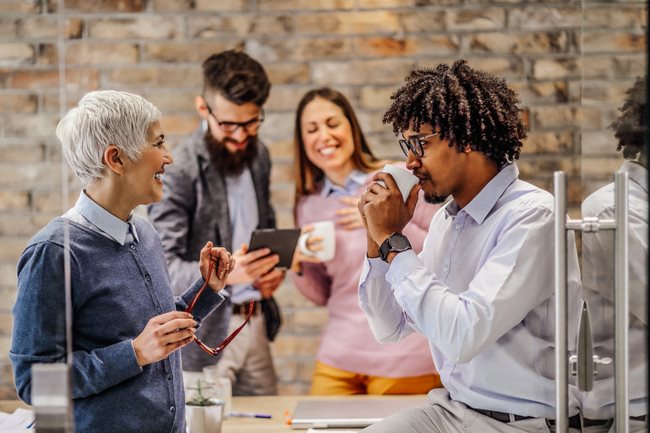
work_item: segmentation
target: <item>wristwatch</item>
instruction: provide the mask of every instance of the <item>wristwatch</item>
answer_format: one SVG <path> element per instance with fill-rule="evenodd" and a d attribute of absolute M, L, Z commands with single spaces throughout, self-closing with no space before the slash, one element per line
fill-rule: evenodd
<path fill-rule="evenodd" d="M 391 252 L 401 252 L 413 249 L 409 241 L 405 236 L 400 233 L 392 233 L 387 239 L 383 241 L 379 249 L 379 253 L 380 257 L 383 261 L 388 262 L 388 254 Z"/>

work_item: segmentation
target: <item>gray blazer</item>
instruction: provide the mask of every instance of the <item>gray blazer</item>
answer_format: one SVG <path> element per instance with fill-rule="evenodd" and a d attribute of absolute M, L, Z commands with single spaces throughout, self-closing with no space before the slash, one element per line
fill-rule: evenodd
<path fill-rule="evenodd" d="M 178 295 L 200 276 L 198 265 L 199 252 L 209 239 L 217 246 L 225 247 L 232 253 L 232 235 L 225 180 L 222 174 L 216 171 L 205 144 L 203 130 L 199 127 L 189 139 L 174 150 L 174 163 L 166 167 L 163 177 L 163 199 L 158 203 L 149 206 L 149 217 L 160 236 L 168 264 L 173 293 Z M 258 228 L 275 228 L 276 224 L 274 210 L 270 202 L 270 179 L 271 163 L 267 147 L 258 141 L 258 156 L 250 166 L 257 197 L 259 222 Z M 232 311 L 230 301 L 223 303 L 216 311 L 205 319 L 197 331 L 197 336 L 210 346 L 215 346 L 225 338 Z M 204 353 L 197 345 L 193 344 L 182 349 L 183 369 L 187 371 L 200 371 L 205 366 L 214 364 L 216 359 Z"/>

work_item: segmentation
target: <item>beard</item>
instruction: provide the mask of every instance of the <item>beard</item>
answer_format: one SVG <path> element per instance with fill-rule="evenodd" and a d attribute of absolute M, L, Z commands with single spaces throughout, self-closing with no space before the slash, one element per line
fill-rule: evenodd
<path fill-rule="evenodd" d="M 424 196 L 425 202 L 429 203 L 430 204 L 441 204 L 445 202 L 448 199 L 449 195 L 445 195 L 427 194 L 425 192 Z"/>
<path fill-rule="evenodd" d="M 226 136 L 223 140 L 216 140 L 208 128 L 204 136 L 205 143 L 209 152 L 211 161 L 217 171 L 227 176 L 232 175 L 236 176 L 241 174 L 252 162 L 256 158 L 258 153 L 257 136 L 249 136 L 247 145 L 242 151 L 230 152 L 226 146 L 226 142 L 237 142 Z"/>

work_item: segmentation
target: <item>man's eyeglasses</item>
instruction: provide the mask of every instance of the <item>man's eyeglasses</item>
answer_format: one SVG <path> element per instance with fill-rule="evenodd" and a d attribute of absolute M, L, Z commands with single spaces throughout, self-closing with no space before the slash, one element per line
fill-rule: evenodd
<path fill-rule="evenodd" d="M 411 136 L 407 139 L 398 139 L 402 151 L 408 158 L 408 152 L 410 151 L 418 158 L 422 158 L 424 155 L 424 151 L 423 147 L 426 143 L 426 140 L 440 133 L 436 132 L 431 134 L 425 135 L 415 135 Z"/>
<path fill-rule="evenodd" d="M 261 124 L 264 120 L 265 114 L 263 108 L 260 108 L 260 114 L 256 118 L 243 122 L 223 121 L 219 121 L 214 113 L 212 109 L 203 97 L 208 112 L 214 119 L 222 131 L 226 133 L 231 134 L 237 131 L 241 127 L 245 129 L 247 133 L 251 134 L 256 132 L 259 128 Z"/>
<path fill-rule="evenodd" d="M 249 302 L 247 314 L 244 323 L 237 328 L 220 344 L 213 349 L 194 336 L 194 340 L 199 346 L 203 350 L 207 353 L 213 356 L 216 356 L 222 352 L 232 341 L 249 321 L 254 311 L 254 304 L 255 302 L 252 298 Z M 185 311 L 188 313 L 192 313 L 196 303 L 199 298 L 208 284 L 209 279 L 214 267 L 214 262 L 211 261 L 209 266 L 208 275 L 206 280 L 197 293 L 194 298 Z"/>

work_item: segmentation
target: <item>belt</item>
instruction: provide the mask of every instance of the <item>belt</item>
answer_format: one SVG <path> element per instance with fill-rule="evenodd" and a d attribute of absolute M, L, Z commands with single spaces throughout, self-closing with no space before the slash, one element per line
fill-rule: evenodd
<path fill-rule="evenodd" d="M 582 422 L 584 427 L 597 426 L 605 425 L 609 423 L 613 419 L 595 419 L 583 418 Z M 632 420 L 645 422 L 647 418 L 645 414 L 640 416 L 630 416 L 631 421 Z"/>
<path fill-rule="evenodd" d="M 477 412 L 494 419 L 506 423 L 534 418 L 536 417 L 524 416 L 497 411 L 477 409 L 472 409 Z M 580 416 L 581 415 L 577 414 L 569 418 L 569 427 L 577 429 L 581 429 L 581 421 Z M 555 425 L 555 420 L 551 419 L 547 419 L 547 421 L 551 426 Z"/>
<path fill-rule="evenodd" d="M 243 304 L 232 304 L 232 308 L 233 314 L 240 314 L 245 316 L 248 312 L 248 307 L 249 303 L 247 302 Z M 256 314 L 258 310 L 258 306 L 259 302 L 255 301 L 253 305 L 253 312 L 254 316 Z"/>

